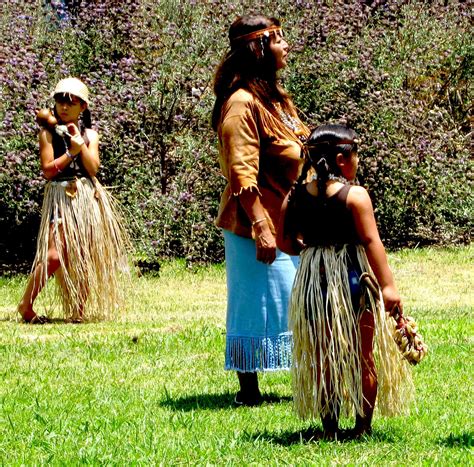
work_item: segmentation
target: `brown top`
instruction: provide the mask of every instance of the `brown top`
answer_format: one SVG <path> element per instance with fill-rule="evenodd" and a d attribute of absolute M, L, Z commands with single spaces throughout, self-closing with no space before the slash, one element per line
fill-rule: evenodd
<path fill-rule="evenodd" d="M 252 238 L 251 224 L 237 197 L 246 189 L 255 189 L 258 193 L 271 229 L 275 233 L 281 206 L 284 198 L 299 175 L 303 162 L 300 156 L 302 144 L 297 135 L 264 107 L 251 93 L 243 89 L 238 89 L 223 105 L 220 122 L 218 126 L 220 168 L 228 183 L 222 195 L 216 225 L 244 237 Z M 295 113 L 292 117 L 300 124 L 299 133 L 308 135 L 308 130 L 299 120 Z"/>
<path fill-rule="evenodd" d="M 347 198 L 351 185 L 345 185 L 330 197 L 321 199 L 308 193 L 305 185 L 299 185 L 291 197 L 287 220 L 289 227 L 293 232 L 301 234 L 303 243 L 309 246 L 322 246 L 352 244 L 359 244 L 360 240 L 357 233 L 352 213 L 347 206 Z"/>

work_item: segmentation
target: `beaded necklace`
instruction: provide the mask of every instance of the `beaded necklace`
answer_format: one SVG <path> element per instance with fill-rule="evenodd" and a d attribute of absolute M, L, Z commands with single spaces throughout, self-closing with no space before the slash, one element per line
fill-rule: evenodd
<path fill-rule="evenodd" d="M 295 117 L 290 115 L 282 110 L 280 103 L 273 106 L 276 110 L 280 119 L 285 126 L 291 130 L 297 136 L 300 141 L 305 142 L 306 138 L 299 119 Z"/>
<path fill-rule="evenodd" d="M 299 120 L 294 117 L 289 115 L 283 111 L 279 106 L 277 109 L 280 118 L 283 123 L 294 132 L 297 133 L 300 128 L 300 124 Z"/>
<path fill-rule="evenodd" d="M 345 185 L 359 185 L 359 183 L 357 179 L 350 181 L 346 179 L 346 178 L 342 176 L 338 176 L 333 174 L 329 174 L 328 176 L 328 180 L 335 181 L 339 182 Z M 317 174 L 313 175 L 312 180 L 317 180 Z"/>
<path fill-rule="evenodd" d="M 329 180 L 336 181 L 344 184 L 345 185 L 351 185 L 351 186 L 355 185 L 359 185 L 359 181 L 357 179 L 351 180 L 347 180 L 345 177 L 341 176 L 337 176 L 333 174 L 329 174 L 328 177 Z"/>

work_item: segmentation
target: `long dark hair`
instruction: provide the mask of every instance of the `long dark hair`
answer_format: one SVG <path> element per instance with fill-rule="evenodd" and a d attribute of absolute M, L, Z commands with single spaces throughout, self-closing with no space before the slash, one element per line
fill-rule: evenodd
<path fill-rule="evenodd" d="M 357 145 L 358 141 L 356 132 L 352 129 L 344 125 L 334 124 L 326 124 L 320 126 L 313 130 L 305 144 L 308 160 L 305 165 L 306 173 L 300 177 L 300 181 L 306 178 L 307 172 L 311 165 L 316 171 L 318 192 L 318 196 L 326 197 L 326 185 L 331 175 L 337 177 L 342 175 L 336 161 L 336 156 L 341 153 L 345 158 L 350 157 L 351 153 L 357 152 Z"/>
<path fill-rule="evenodd" d="M 271 35 L 248 41 L 240 41 L 236 39 L 247 34 L 273 26 L 281 26 L 278 19 L 260 15 L 246 15 L 236 19 L 229 28 L 229 37 L 231 48 L 225 55 L 217 69 L 214 80 L 214 91 L 216 98 L 212 115 L 212 127 L 216 130 L 220 119 L 222 106 L 232 93 L 241 88 L 248 90 L 274 115 L 279 116 L 271 103 L 279 103 L 284 110 L 292 113 L 292 104 L 288 95 L 277 82 L 277 71 L 275 59 L 269 48 Z"/>

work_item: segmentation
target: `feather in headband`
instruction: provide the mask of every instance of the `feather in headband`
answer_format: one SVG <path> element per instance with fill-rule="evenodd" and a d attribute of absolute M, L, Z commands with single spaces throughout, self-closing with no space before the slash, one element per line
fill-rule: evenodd
<path fill-rule="evenodd" d="M 231 40 L 232 44 L 243 42 L 247 42 L 262 37 L 270 37 L 270 33 L 280 33 L 282 36 L 282 30 L 281 26 L 274 25 L 267 28 L 258 30 L 244 35 L 239 36 Z"/>

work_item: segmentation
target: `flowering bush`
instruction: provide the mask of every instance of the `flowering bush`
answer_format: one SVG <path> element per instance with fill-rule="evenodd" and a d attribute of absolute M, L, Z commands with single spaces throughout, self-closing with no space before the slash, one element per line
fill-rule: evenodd
<path fill-rule="evenodd" d="M 469 174 L 472 169 L 469 160 L 469 107 L 473 97 L 469 93 L 468 81 L 472 74 L 472 44 L 467 33 L 470 11 L 464 3 L 450 3 L 378 2 L 352 2 L 349 6 L 337 1 L 331 8 L 320 3 L 318 9 L 307 3 L 301 8 L 299 16 L 305 28 L 298 36 L 297 45 L 300 51 L 289 84 L 298 103 L 306 112 L 311 122 L 341 121 L 354 127 L 362 137 L 360 180 L 369 190 L 374 201 L 381 234 L 387 244 L 392 247 L 433 243 L 442 244 L 454 241 L 468 241 L 472 222 L 472 193 L 469 187 Z"/>
<path fill-rule="evenodd" d="M 69 75 L 82 78 L 91 89 L 93 123 L 101 135 L 101 179 L 123 203 L 136 241 L 138 258 L 154 264 L 161 257 L 180 256 L 192 261 L 222 260 L 222 237 L 213 224 L 224 182 L 218 168 L 215 136 L 208 123 L 213 102 L 211 87 L 213 72 L 227 45 L 226 32 L 231 20 L 248 10 L 223 0 L 208 2 L 169 0 L 158 2 L 150 0 L 85 2 L 52 0 L 41 6 L 34 0 L 22 2 L 8 0 L 2 5 L 0 59 L 1 120 L 0 139 L 0 252 L 4 260 L 32 259 L 44 182 L 40 175 L 34 118 L 36 110 L 52 103 L 47 98 L 56 81 Z M 328 121 L 348 121 L 362 136 L 360 181 L 369 188 L 377 210 L 382 236 L 391 247 L 467 240 L 470 231 L 469 152 L 469 81 L 472 77 L 472 49 L 468 32 L 472 14 L 464 2 L 422 4 L 407 1 L 335 2 L 275 1 L 261 0 L 254 11 L 271 12 L 283 20 L 292 51 L 292 62 L 282 78 L 311 126 Z"/>
<path fill-rule="evenodd" d="M 91 88 L 93 124 L 100 133 L 102 167 L 99 177 L 123 203 L 136 239 L 140 259 L 154 263 L 159 256 L 183 256 L 193 260 L 210 260 L 222 257 L 220 236 L 212 221 L 216 214 L 218 194 L 224 182 L 219 174 L 214 138 L 208 124 L 208 110 L 212 104 L 212 94 L 208 88 L 223 42 L 216 32 L 211 7 L 194 11 L 192 3 L 168 2 L 158 5 L 151 1 L 119 2 L 108 0 L 92 4 L 74 2 L 74 10 L 59 2 L 52 2 L 41 10 L 34 1 L 21 6 L 12 1 L 7 3 L 4 29 L 8 40 L 3 47 L 5 59 L 0 79 L 3 97 L 10 105 L 6 106 L 1 138 L 2 149 L 6 149 L 0 179 L 3 208 L 0 223 L 11 235 L 6 236 L 4 253 L 11 256 L 18 252 L 19 242 L 28 248 L 20 250 L 31 257 L 34 242 L 27 224 L 37 223 L 44 182 L 39 173 L 34 118 L 37 108 L 51 104 L 48 98 L 51 88 L 64 76 L 79 76 Z"/>

